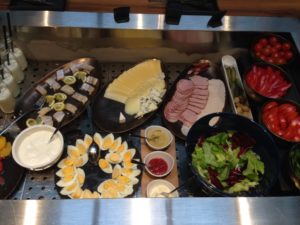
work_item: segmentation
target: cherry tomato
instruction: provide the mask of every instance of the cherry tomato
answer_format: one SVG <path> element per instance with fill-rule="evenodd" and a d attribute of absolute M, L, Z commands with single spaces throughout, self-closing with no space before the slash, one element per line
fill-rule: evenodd
<path fill-rule="evenodd" d="M 269 56 L 271 53 L 271 48 L 267 48 L 267 47 L 263 49 L 263 53 L 265 56 Z"/>
<path fill-rule="evenodd" d="M 280 64 L 281 65 L 286 64 L 286 59 L 284 58 L 280 58 L 282 57 L 276 59 L 276 64 Z"/>
<path fill-rule="evenodd" d="M 291 48 L 291 44 L 287 42 L 285 42 L 284 44 L 283 42 L 282 48 L 285 50 L 290 50 Z"/>
<path fill-rule="evenodd" d="M 261 60 L 266 61 L 266 56 L 265 55 L 261 55 L 260 58 Z"/>
<path fill-rule="evenodd" d="M 274 102 L 270 102 L 265 105 L 263 109 L 264 113 L 265 112 L 279 105 L 277 104 L 279 103 L 272 101 Z"/>
<path fill-rule="evenodd" d="M 284 55 L 285 59 L 289 60 L 293 58 L 293 52 L 292 51 L 289 51 L 285 52 L 285 57 Z"/>
<path fill-rule="evenodd" d="M 264 46 L 268 44 L 268 40 L 265 38 L 263 38 L 259 40 L 259 43 L 263 46 Z"/>
<path fill-rule="evenodd" d="M 254 48 L 256 52 L 258 52 L 262 50 L 263 46 L 261 43 L 257 43 Z"/>
<path fill-rule="evenodd" d="M 280 43 L 277 43 L 275 46 L 275 47 L 277 50 L 281 50 L 282 46 Z"/>
<path fill-rule="evenodd" d="M 275 60 L 281 56 L 278 54 L 280 53 L 276 52 L 272 55 Z"/>
<path fill-rule="evenodd" d="M 267 62 L 271 63 L 272 64 L 275 62 L 273 58 L 271 57 L 270 56 L 267 60 Z"/>
<path fill-rule="evenodd" d="M 269 42 L 274 46 L 278 43 L 278 40 L 276 36 L 272 36 L 269 38 Z"/>

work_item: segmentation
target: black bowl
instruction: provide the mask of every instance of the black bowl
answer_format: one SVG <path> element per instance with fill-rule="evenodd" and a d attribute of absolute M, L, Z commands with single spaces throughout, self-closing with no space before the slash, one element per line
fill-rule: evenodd
<path fill-rule="evenodd" d="M 279 172 L 279 156 L 277 146 L 268 132 L 260 125 L 242 116 L 229 113 L 212 113 L 200 119 L 193 125 L 188 134 L 186 143 L 186 147 L 188 159 L 193 174 L 197 177 L 196 181 L 197 184 L 204 192 L 210 196 L 265 196 L 269 194 L 270 190 L 277 180 Z M 259 155 L 265 166 L 265 172 L 258 185 L 247 192 L 243 192 L 232 194 L 226 193 L 212 185 L 201 176 L 192 165 L 192 154 L 194 151 L 195 145 L 199 137 L 203 135 L 207 137 L 219 132 L 223 132 L 226 131 L 233 131 L 244 132 L 254 139 L 256 143 L 252 150 Z M 219 120 L 217 124 L 213 126 L 209 126 L 210 119 L 219 117 Z"/>
<path fill-rule="evenodd" d="M 300 105 L 295 102 L 291 100 L 285 99 L 274 99 L 272 100 L 267 102 L 262 106 L 260 111 L 259 113 L 259 117 L 260 123 L 264 125 L 265 128 L 266 126 L 266 130 L 272 134 L 274 138 L 279 144 L 284 145 L 289 147 L 295 144 L 299 143 L 299 141 L 288 140 L 278 135 L 269 129 L 268 128 L 265 124 L 262 116 L 264 107 L 269 103 L 275 101 L 273 102 L 277 102 L 279 104 L 283 104 L 288 103 L 294 105 L 297 109 L 297 110 L 300 115 Z"/>
<path fill-rule="evenodd" d="M 247 75 L 253 67 L 255 65 L 261 67 L 267 67 L 269 66 L 280 71 L 283 75 L 284 79 L 290 83 L 292 83 L 291 79 L 289 77 L 288 73 L 284 70 L 278 66 L 272 64 L 259 62 L 261 63 L 255 63 L 250 66 L 246 71 L 243 77 L 243 84 L 247 94 L 250 98 L 257 102 L 263 102 L 274 99 L 280 99 L 278 98 L 273 98 L 265 96 L 259 93 L 247 84 L 246 79 Z M 292 87 L 292 85 L 287 91 L 285 95 L 281 97 L 281 98 L 288 95 L 289 91 L 291 91 Z"/>
<path fill-rule="evenodd" d="M 283 67 L 286 67 L 292 64 L 297 57 L 296 55 L 297 53 L 296 49 L 294 45 L 291 41 L 284 37 L 280 35 L 271 33 L 267 33 L 269 34 L 263 34 L 258 36 L 253 40 L 251 44 L 250 51 L 251 55 L 254 60 L 254 61 L 261 62 L 271 63 L 267 61 L 262 59 L 255 54 L 255 46 L 259 41 L 260 39 L 265 38 L 268 40 L 271 37 L 276 37 L 279 43 L 281 44 L 286 42 L 290 44 L 291 46 L 291 50 L 293 54 L 293 58 L 289 59 L 285 64 L 279 64 L 275 62 L 271 64 L 276 65 Z"/>
<path fill-rule="evenodd" d="M 299 157 L 294 158 L 296 153 L 300 154 L 300 144 L 295 144 L 297 145 L 294 145 L 289 153 L 288 158 L 288 171 L 290 178 L 294 185 L 299 191 L 300 189 L 300 178 L 298 173 L 298 176 L 295 172 L 295 160 L 299 160 Z"/>

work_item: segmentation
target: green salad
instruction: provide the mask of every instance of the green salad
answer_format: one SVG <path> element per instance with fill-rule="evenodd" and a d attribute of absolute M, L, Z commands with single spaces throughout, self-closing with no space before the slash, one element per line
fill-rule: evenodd
<path fill-rule="evenodd" d="M 243 133 L 230 131 L 231 132 L 221 132 L 215 135 L 206 138 L 200 137 L 198 142 L 192 155 L 192 165 L 198 172 L 204 178 L 213 185 L 227 193 L 236 193 L 249 190 L 249 189 L 258 185 L 261 177 L 264 173 L 264 164 L 260 159 L 260 158 L 252 149 L 256 142 L 249 136 Z"/>

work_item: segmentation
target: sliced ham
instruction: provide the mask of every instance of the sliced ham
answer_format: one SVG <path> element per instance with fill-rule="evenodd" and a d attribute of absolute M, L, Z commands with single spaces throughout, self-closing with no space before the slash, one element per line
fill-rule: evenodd
<path fill-rule="evenodd" d="M 189 102 L 188 105 L 200 108 L 200 109 L 204 109 L 206 105 L 206 104 L 191 102 Z"/>
<path fill-rule="evenodd" d="M 186 110 L 181 114 L 181 118 L 186 121 L 193 123 L 197 120 L 198 115 L 194 112 L 188 109 Z"/>
<path fill-rule="evenodd" d="M 180 92 L 185 93 L 190 91 L 194 86 L 193 82 L 190 80 L 186 79 L 182 79 L 180 80 L 179 80 L 176 86 L 176 89 Z"/>
<path fill-rule="evenodd" d="M 196 90 L 197 89 L 204 90 L 208 90 L 208 85 L 198 85 L 200 86 L 195 86 L 195 89 L 193 89 L 193 91 Z"/>
<path fill-rule="evenodd" d="M 200 76 L 194 75 L 196 76 L 192 76 L 190 79 L 193 83 L 195 86 L 199 86 L 208 85 L 208 78 L 207 78 Z"/>
<path fill-rule="evenodd" d="M 195 103 L 206 104 L 207 100 L 203 100 L 198 98 L 189 98 L 189 104 L 191 102 Z"/>
<path fill-rule="evenodd" d="M 190 105 L 188 105 L 187 108 L 188 109 L 196 113 L 196 114 L 200 114 L 202 110 L 201 108 L 196 106 Z"/>
<path fill-rule="evenodd" d="M 193 90 L 193 94 L 204 96 L 208 96 L 209 94 L 208 88 L 207 90 L 197 89 L 199 88 Z"/>

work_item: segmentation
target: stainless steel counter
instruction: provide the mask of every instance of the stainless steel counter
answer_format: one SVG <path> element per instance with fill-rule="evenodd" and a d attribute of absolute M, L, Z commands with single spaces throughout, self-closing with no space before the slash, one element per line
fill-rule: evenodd
<path fill-rule="evenodd" d="M 286 198 L 202 198 L 159 199 L 146 199 L 142 198 L 138 199 L 100 200 L 48 200 L 41 201 L 37 200 L 17 201 L 0 201 L 0 212 L 1 224 L 11 225 L 16 224 L 21 225 L 58 224 L 68 225 L 83 224 L 88 225 L 93 224 L 120 225 L 190 225 L 200 224 L 207 225 L 259 225 L 299 225 L 300 203 L 300 197 L 288 197 Z"/>
<path fill-rule="evenodd" d="M 25 225 L 50 224 L 133 224 L 154 225 L 165 224 L 172 225 L 178 224 L 182 225 L 187 224 L 224 225 L 239 224 L 243 225 L 268 224 L 276 225 L 287 224 L 299 224 L 300 206 L 300 197 L 267 197 L 265 198 L 197 198 L 159 199 L 144 199 L 140 198 L 109 200 L 30 200 L 24 201 L 4 200 L 0 201 L 0 218 L 1 224 L 21 224 Z M 300 20 L 295 18 L 253 17 L 225 17 L 223 26 L 213 29 L 206 26 L 209 17 L 183 16 L 179 26 L 166 25 L 164 21 L 164 15 L 140 14 L 130 14 L 130 23 L 116 24 L 113 19 L 113 14 L 109 13 L 58 12 L 11 12 L 13 24 L 18 26 L 33 27 L 70 27 L 116 29 L 157 30 L 171 30 L 220 31 L 261 31 L 290 32 L 300 50 Z M 0 24 L 5 22 L 5 12 L 0 12 Z M 70 57 L 74 57 L 76 51 L 72 49 L 72 53 Z M 89 52 L 85 54 L 93 54 Z"/>

